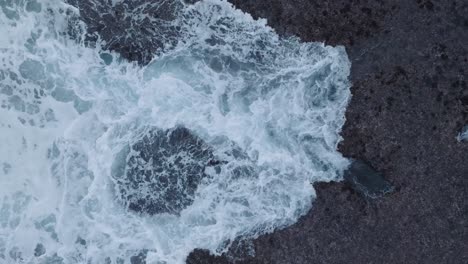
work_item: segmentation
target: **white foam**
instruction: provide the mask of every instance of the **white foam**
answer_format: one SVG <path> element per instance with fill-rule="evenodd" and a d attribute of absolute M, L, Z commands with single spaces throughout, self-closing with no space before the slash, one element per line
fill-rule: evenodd
<path fill-rule="evenodd" d="M 256 21 L 224 1 L 209 0 L 185 7 L 179 22 L 185 32 L 177 46 L 143 67 L 116 59 L 108 66 L 101 60 L 99 47 L 91 50 L 61 34 L 67 30 L 67 22 L 76 10 L 60 2 L 50 0 L 41 2 L 41 11 L 26 11 L 21 0 L 9 6 L 3 2 L 0 13 L 0 58 L 2 77 L 0 91 L 0 223 L 0 262 L 46 263 L 59 258 L 64 263 L 105 263 L 107 257 L 115 263 L 118 257 L 126 260 L 144 249 L 148 250 L 148 263 L 183 263 L 189 252 L 197 247 L 210 249 L 214 253 L 222 253 L 238 235 L 253 237 L 293 223 L 308 211 L 315 195 L 311 182 L 338 180 L 348 163 L 336 149 L 344 119 L 344 112 L 350 96 L 348 78 L 350 64 L 342 47 L 329 47 L 319 43 L 301 43 L 296 39 L 280 39 L 262 20 Z M 227 164 L 220 175 L 215 173 L 198 188 L 194 202 L 178 215 L 141 216 L 125 210 L 115 199 L 115 189 L 110 175 L 112 166 L 119 151 L 147 127 L 171 128 L 177 125 L 183 125 L 214 146 L 218 156 L 232 148 L 231 141 L 249 155 L 249 166 L 254 166 L 256 174 L 236 178 Z M 35 258 L 34 249 L 38 242 L 46 247 L 46 254 Z M 6 89 L 7 84 L 13 90 L 11 94 Z"/>
<path fill-rule="evenodd" d="M 468 126 L 466 126 L 462 128 L 461 132 L 458 133 L 457 137 L 456 137 L 459 142 L 468 140 Z"/>

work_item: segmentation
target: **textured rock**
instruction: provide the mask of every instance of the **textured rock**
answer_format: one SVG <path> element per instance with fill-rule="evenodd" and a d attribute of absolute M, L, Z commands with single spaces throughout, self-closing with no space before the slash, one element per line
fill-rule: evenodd
<path fill-rule="evenodd" d="M 358 192 L 364 197 L 372 199 L 379 198 L 394 191 L 394 187 L 390 183 L 384 179 L 384 177 L 369 165 L 361 161 L 353 161 L 349 167 L 344 173 L 344 180 L 350 187 Z"/>
<path fill-rule="evenodd" d="M 90 45 L 94 45 L 99 38 L 102 42 L 103 48 L 118 52 L 123 58 L 143 64 L 149 63 L 153 57 L 161 51 L 169 48 L 176 43 L 179 32 L 179 27 L 174 22 L 182 6 L 182 2 L 176 1 L 169 1 L 125 0 L 121 1 L 101 0 L 66 0 L 72 5 L 78 8 L 80 15 L 80 19 L 87 24 L 87 30 L 84 41 Z"/>
<path fill-rule="evenodd" d="M 347 110 L 347 122 L 342 133 L 344 140 L 339 148 L 346 156 L 364 161 L 381 173 L 395 188 L 393 193 L 378 199 L 365 199 L 344 183 L 321 183 L 315 185 L 318 197 L 309 213 L 292 226 L 258 238 L 253 242 L 256 255 L 237 262 L 252 263 L 468 263 L 468 142 L 456 140 L 461 128 L 468 123 L 468 0 L 437 1 L 433 0 L 308 0 L 230 0 L 238 7 L 258 17 L 264 17 L 281 35 L 296 35 L 305 41 L 323 41 L 331 45 L 345 45 L 352 64 L 351 74 L 353 98 Z M 112 13 L 106 21 L 115 25 L 109 28 L 98 20 L 99 6 L 85 6 L 88 1 L 77 2 L 85 21 L 91 26 L 91 33 L 104 31 L 107 48 L 120 52 L 125 58 L 143 63 L 148 62 L 155 50 L 145 48 L 159 46 L 134 40 L 146 35 L 144 20 L 135 22 L 144 26 L 128 35 L 126 31 L 132 19 L 120 17 L 120 13 Z M 195 250 L 187 259 L 187 263 L 230 263 L 234 259 L 226 256 L 216 257 L 203 250 Z M 142 2 L 137 0 L 132 6 Z"/>
<path fill-rule="evenodd" d="M 45 254 L 46 252 L 46 250 L 43 244 L 39 243 L 38 243 L 35 248 L 34 251 L 34 255 L 35 257 L 39 257 Z"/>
<path fill-rule="evenodd" d="M 468 1 L 386 0 L 329 1 L 277 0 L 266 1 L 232 0 L 239 8 L 258 17 L 264 17 L 280 33 L 286 35 L 294 34 L 306 41 L 323 41 L 332 45 L 345 45 L 352 63 L 353 98 L 347 110 L 347 121 L 342 133 L 344 140 L 339 148 L 346 156 L 365 161 L 384 175 L 395 187 L 395 192 L 379 199 L 367 200 L 343 183 L 321 183 L 315 185 L 318 197 L 311 211 L 293 226 L 260 237 L 254 241 L 256 256 L 245 259 L 244 263 L 468 263 L 468 154 L 468 143 L 456 141 L 457 134 L 468 121 L 468 79 Z M 188 263 L 218 263 L 229 262 L 226 256 L 216 257 L 198 249 L 188 257 Z"/>
<path fill-rule="evenodd" d="M 195 192 L 201 180 L 205 177 L 205 168 L 216 162 L 209 146 L 189 130 L 183 127 L 177 127 L 169 130 L 152 129 L 134 144 L 122 151 L 114 164 L 113 177 L 118 187 L 119 197 L 128 209 L 140 213 L 146 213 L 151 215 L 161 213 L 177 214 L 193 202 Z"/>

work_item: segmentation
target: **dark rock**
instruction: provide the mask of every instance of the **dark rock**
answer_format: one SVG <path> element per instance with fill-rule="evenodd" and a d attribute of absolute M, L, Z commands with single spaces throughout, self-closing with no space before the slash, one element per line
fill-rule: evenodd
<path fill-rule="evenodd" d="M 146 264 L 147 252 L 148 252 L 147 250 L 143 250 L 137 255 L 131 257 L 130 259 L 130 263 L 133 264 Z"/>
<path fill-rule="evenodd" d="M 392 192 L 394 188 L 383 176 L 370 166 L 362 161 L 356 161 L 358 160 L 352 162 L 350 166 L 344 173 L 344 178 L 347 183 L 355 190 L 365 197 L 370 198 L 377 198 L 381 197 L 386 194 Z"/>
<path fill-rule="evenodd" d="M 189 130 L 183 127 L 178 127 L 168 130 L 152 129 L 134 144 L 120 153 L 113 170 L 113 177 L 116 183 L 119 197 L 129 210 L 140 213 L 146 213 L 151 215 L 161 213 L 177 214 L 193 202 L 195 192 L 202 179 L 206 177 L 205 168 L 218 163 L 215 159 L 209 146 Z"/>
<path fill-rule="evenodd" d="M 35 248 L 34 251 L 34 256 L 37 257 L 44 255 L 46 252 L 46 250 L 43 244 L 39 243 L 38 243 Z"/>
<path fill-rule="evenodd" d="M 211 263 L 222 264 L 226 264 L 230 263 L 228 259 L 224 257 L 219 257 L 211 255 L 209 251 L 207 250 L 199 249 L 195 249 L 187 258 L 186 263 L 189 264 L 207 264 Z"/>
<path fill-rule="evenodd" d="M 68 3 L 78 8 L 80 12 L 80 19 L 85 22 L 87 29 L 85 36 L 84 42 L 93 47 L 99 39 L 104 49 L 118 52 L 123 58 L 143 64 L 149 63 L 153 57 L 165 49 L 175 45 L 177 41 L 180 29 L 174 21 L 182 7 L 182 2 L 176 0 L 168 1 L 158 0 L 154 1 L 140 0 L 127 0 L 119 1 L 113 5 L 111 0 L 68 0 Z M 79 38 L 81 32 L 72 26 L 70 32 L 75 38 Z"/>
<path fill-rule="evenodd" d="M 80 245 L 82 246 L 86 246 L 87 244 L 86 240 L 82 239 L 84 238 L 78 237 L 77 238 L 75 243 Z"/>
<path fill-rule="evenodd" d="M 214 256 L 207 250 L 200 249 L 196 249 L 187 257 L 186 262 L 188 264 L 206 264 L 210 263 L 217 264 L 242 263 L 246 261 L 251 260 L 251 257 L 255 255 L 253 248 L 253 241 L 238 238 L 231 245 L 228 252 L 220 256 Z"/>
<path fill-rule="evenodd" d="M 468 121 L 468 109 L 464 99 L 467 94 L 468 58 L 468 2 L 464 0 L 445 1 L 407 0 L 312 1 L 298 0 L 273 0 L 267 1 L 231 0 L 237 7 L 258 17 L 267 18 L 270 25 L 283 35 L 296 35 L 305 41 L 323 41 L 332 45 L 345 45 L 352 64 L 351 75 L 353 97 L 347 110 L 345 126 L 342 133 L 344 140 L 338 148 L 344 155 L 359 160 L 365 160 L 395 186 L 394 192 L 379 199 L 363 199 L 348 183 L 319 183 L 314 185 L 318 195 L 310 212 L 294 225 L 260 237 L 254 241 L 255 256 L 236 263 L 468 263 L 468 151 L 468 144 L 456 141 L 456 136 Z M 229 263 L 228 256 L 215 257 L 197 249 L 188 257 L 188 263 Z"/>
<path fill-rule="evenodd" d="M 296 35 L 305 41 L 323 41 L 331 45 L 345 45 L 352 64 L 351 75 L 353 97 L 347 110 L 345 126 L 342 133 L 344 140 L 338 148 L 344 155 L 359 160 L 365 160 L 395 186 L 394 193 L 375 200 L 362 198 L 347 183 L 320 183 L 314 185 L 318 195 L 311 211 L 292 226 L 260 237 L 254 241 L 255 255 L 238 262 L 253 263 L 468 263 L 468 146 L 455 138 L 462 126 L 468 123 L 467 85 L 468 67 L 468 2 L 464 0 L 440 1 L 418 0 L 346 0 L 324 1 L 286 0 L 230 0 L 238 7 L 256 17 L 264 17 L 281 35 Z M 89 26 L 88 40 L 92 43 L 94 31 L 106 42 L 105 47 L 121 53 L 123 57 L 143 64 L 148 62 L 161 46 L 157 39 L 147 35 L 166 36 L 174 42 L 177 37 L 177 28 L 166 27 L 165 21 L 171 21 L 174 16 L 173 7 L 141 9 L 142 0 L 133 2 L 123 1 L 109 9 L 109 1 L 82 1 L 70 0 L 82 10 L 82 18 Z M 149 33 L 145 28 L 152 28 L 146 20 L 133 21 L 134 16 L 123 16 L 125 10 L 150 14 L 154 10 L 170 10 L 160 21 L 162 25 Z M 187 259 L 188 263 L 230 263 L 228 256 L 215 257 L 202 250 L 195 250 Z"/>

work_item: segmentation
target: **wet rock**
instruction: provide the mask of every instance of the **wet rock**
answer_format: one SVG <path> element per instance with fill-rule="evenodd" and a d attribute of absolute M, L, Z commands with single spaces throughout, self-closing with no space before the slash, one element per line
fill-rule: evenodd
<path fill-rule="evenodd" d="M 146 264 L 147 252 L 148 252 L 147 250 L 143 250 L 137 255 L 131 257 L 130 259 L 130 263 L 133 264 Z"/>
<path fill-rule="evenodd" d="M 348 183 L 315 183 L 317 197 L 310 212 L 294 225 L 260 237 L 254 241 L 256 256 L 236 263 L 468 263 L 468 227 L 466 219 L 468 212 L 468 144 L 461 144 L 454 138 L 468 122 L 468 87 L 466 79 L 468 75 L 468 37 L 468 2 L 464 0 L 445 1 L 405 0 L 316 1 L 288 0 L 257 1 L 251 0 L 230 0 L 238 7 L 256 17 L 267 18 L 269 24 L 283 35 L 296 35 L 305 41 L 322 41 L 332 45 L 345 45 L 352 64 L 351 75 L 353 97 L 347 109 L 346 122 L 342 134 L 344 140 L 338 148 L 345 156 L 366 161 L 394 185 L 394 193 L 375 199 L 366 199 Z M 191 263 L 222 263 L 229 258 L 211 256 L 205 251 L 195 250 L 187 260 L 199 260 Z"/>
<path fill-rule="evenodd" d="M 186 262 L 188 264 L 209 264 L 213 263 L 220 264 L 226 264 L 230 263 L 228 259 L 225 257 L 219 257 L 209 254 L 211 253 L 207 250 L 200 249 L 196 249 L 187 257 Z"/>
<path fill-rule="evenodd" d="M 84 238 L 78 237 L 77 238 L 75 242 L 76 244 L 86 247 L 87 243 L 86 240 L 82 239 Z"/>
<path fill-rule="evenodd" d="M 359 160 L 366 160 L 389 181 L 395 186 L 394 194 L 373 200 L 364 199 L 346 183 L 316 183 L 317 198 L 311 211 L 292 226 L 260 237 L 254 241 L 255 256 L 240 263 L 397 263 L 468 263 L 468 226 L 466 220 L 468 213 L 468 145 L 459 142 L 454 138 L 468 121 L 468 71 L 468 4 L 466 0 L 441 1 L 413 0 L 306 1 L 302 0 L 230 0 L 238 7 L 256 17 L 262 17 L 282 35 L 296 35 L 305 41 L 322 41 L 332 45 L 345 45 L 352 64 L 351 75 L 353 97 L 347 109 L 345 126 L 342 133 L 344 140 L 339 148 L 345 156 Z M 83 1 L 69 0 L 79 7 L 83 19 L 89 26 L 89 41 L 95 41 L 98 32 L 106 42 L 104 47 L 121 53 L 123 57 L 143 64 L 148 62 L 160 47 L 156 38 L 146 36 L 159 33 L 159 29 L 149 33 L 142 29 L 150 28 L 145 20 L 133 21 L 132 15 L 124 16 L 126 11 L 152 10 L 137 7 L 143 1 L 120 1 L 109 10 L 110 1 Z M 203 250 L 196 250 L 188 257 L 188 263 L 229 263 L 227 256 L 215 257 Z M 168 12 L 169 17 L 157 21 L 170 21 L 172 12 Z M 374 182 L 372 178 L 359 182 Z"/>
<path fill-rule="evenodd" d="M 378 198 L 384 195 L 393 191 L 394 187 L 379 173 L 369 165 L 362 161 L 355 160 L 351 164 L 349 168 L 344 172 L 344 178 L 347 183 L 355 190 L 365 197 L 370 198 Z"/>
<path fill-rule="evenodd" d="M 46 250 L 43 244 L 39 243 L 38 243 L 35 248 L 34 251 L 34 256 L 37 257 L 44 255 L 46 252 Z"/>
<path fill-rule="evenodd" d="M 125 0 L 121 1 L 99 0 L 68 0 L 68 3 L 78 8 L 80 12 L 80 19 L 87 25 L 87 32 L 84 41 L 93 47 L 97 41 L 101 41 L 104 49 L 118 52 L 123 58 L 143 64 L 149 63 L 156 54 L 176 44 L 180 33 L 180 29 L 175 21 L 183 5 L 181 1 L 176 0 L 164 1 L 160 0 L 148 2 L 147 0 Z M 80 33 L 74 34 L 72 29 L 70 33 L 76 38 L 80 37 Z"/>
<path fill-rule="evenodd" d="M 163 213 L 177 214 L 193 202 L 195 192 L 202 179 L 206 177 L 205 168 L 218 163 L 213 156 L 211 148 L 201 139 L 186 128 L 182 127 L 166 130 L 152 129 L 139 140 L 128 148 L 123 150 L 117 162 L 125 162 L 125 166 L 114 166 L 113 177 L 117 185 L 120 198 L 129 210 L 140 213 L 146 213 L 151 215 Z"/>

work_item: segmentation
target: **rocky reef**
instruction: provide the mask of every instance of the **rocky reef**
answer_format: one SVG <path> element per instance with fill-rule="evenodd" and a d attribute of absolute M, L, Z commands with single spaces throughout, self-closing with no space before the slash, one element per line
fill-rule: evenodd
<path fill-rule="evenodd" d="M 427 0 L 337 0 L 333 1 L 275 0 L 266 1 L 250 0 L 230 0 L 239 8 L 255 17 L 266 18 L 270 26 L 283 36 L 296 35 L 304 41 L 320 41 L 330 45 L 344 45 L 352 63 L 351 76 L 353 97 L 347 109 L 347 120 L 342 132 L 343 140 L 338 149 L 346 156 L 367 164 L 342 182 L 322 183 L 316 184 L 317 197 L 310 212 L 292 226 L 259 237 L 251 243 L 255 256 L 243 256 L 235 248 L 221 256 L 213 256 L 201 249 L 193 251 L 187 259 L 187 263 L 452 263 L 468 263 L 468 143 L 459 136 L 468 122 L 468 2 L 464 0 L 443 1 Z M 119 52 L 126 58 L 144 64 L 151 60 L 151 54 L 164 47 L 147 41 L 155 36 L 172 38 L 172 34 L 165 34 L 164 28 L 171 25 L 173 13 L 160 11 L 177 9 L 169 6 L 147 11 L 170 15 L 153 20 L 132 21 L 131 16 L 124 16 L 116 10 L 103 25 L 96 15 L 100 9 L 91 1 L 75 1 L 90 29 L 89 40 L 97 31 L 106 42 L 106 48 Z M 368 195 L 356 183 L 363 170 L 367 171 L 365 182 L 378 182 L 379 190 L 387 188 L 393 192 L 382 192 L 378 195 Z M 125 24 L 140 23 L 142 27 L 126 27 Z M 134 8 L 145 8 L 141 1 L 137 1 Z M 141 28 L 134 32 L 123 32 L 127 28 Z M 126 1 L 121 1 L 118 5 L 131 5 Z M 156 30 L 147 33 L 148 27 Z M 384 178 L 375 179 L 373 175 Z"/>
<path fill-rule="evenodd" d="M 413 0 L 388 1 L 384 0 L 330 1 L 279 0 L 265 1 L 231 0 L 237 7 L 258 17 L 267 18 L 270 25 L 283 35 L 296 35 L 305 41 L 322 41 L 330 45 L 344 45 L 352 62 L 351 76 L 353 97 L 347 110 L 345 126 L 342 133 L 344 139 L 339 148 L 345 156 L 366 162 L 382 174 L 395 188 L 393 192 L 377 199 L 370 199 L 362 195 L 346 182 L 316 184 L 317 197 L 310 212 L 293 226 L 260 237 L 254 241 L 255 258 L 245 258 L 237 263 L 468 263 L 468 143 L 457 140 L 457 135 L 468 122 L 468 17 L 468 2 L 463 0 L 445 1 Z M 188 257 L 187 263 L 232 263 L 233 259 L 229 254 L 219 257 L 212 256 L 204 250 L 197 250 Z"/>
<path fill-rule="evenodd" d="M 177 17 L 183 3 L 178 1 L 158 1 L 157 4 L 148 4 L 148 0 L 127 0 L 121 1 L 99 0 L 67 0 L 67 2 L 78 9 L 80 13 L 80 18 L 86 25 L 87 31 L 84 35 L 84 41 L 89 45 L 95 45 L 99 40 L 103 48 L 120 53 L 123 58 L 143 64 L 149 63 L 155 54 L 169 48 L 177 42 L 177 37 L 180 29 L 174 21 Z"/>
<path fill-rule="evenodd" d="M 177 214 L 193 202 L 193 196 L 201 180 L 207 176 L 204 172 L 206 167 L 216 163 L 210 147 L 185 127 L 178 127 L 168 130 L 150 129 L 143 137 L 133 144 L 125 148 L 119 153 L 119 157 L 114 164 L 113 178 L 118 188 L 119 193 L 118 197 L 127 208 L 132 211 L 151 215 L 163 213 Z"/>

